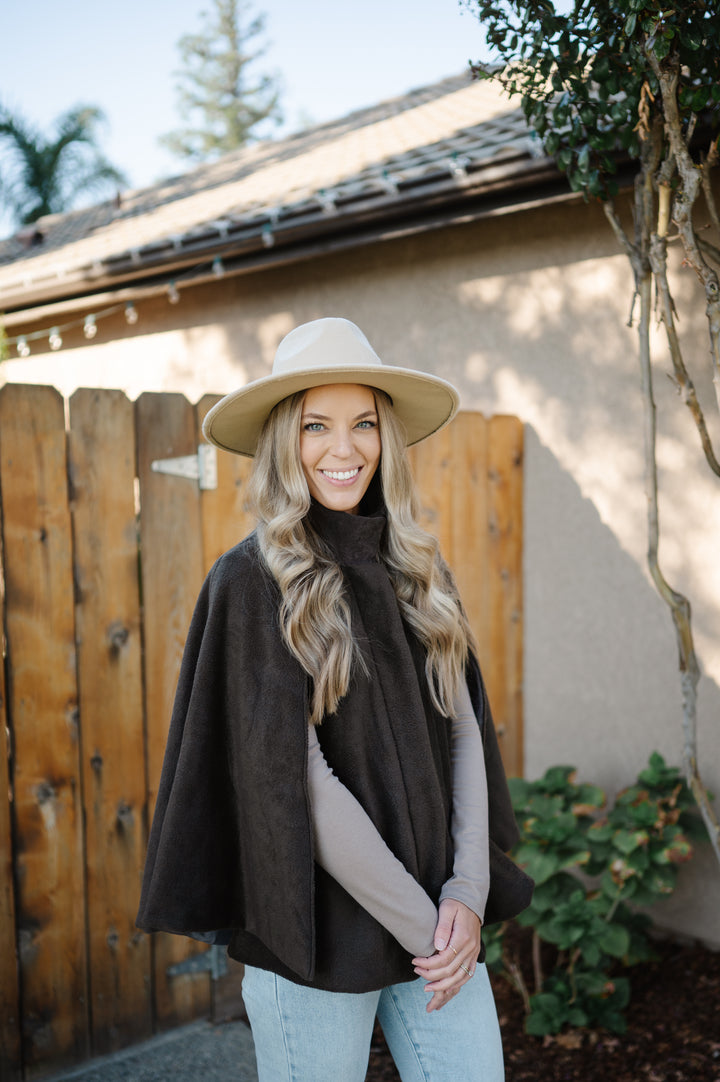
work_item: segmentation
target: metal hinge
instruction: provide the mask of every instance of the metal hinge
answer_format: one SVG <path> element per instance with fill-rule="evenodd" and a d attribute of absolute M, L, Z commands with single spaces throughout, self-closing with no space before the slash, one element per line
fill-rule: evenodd
<path fill-rule="evenodd" d="M 225 946 L 213 945 L 207 951 L 193 955 L 181 962 L 170 966 L 166 971 L 168 977 L 209 972 L 213 980 L 217 980 L 228 973 L 227 953 Z"/>
<path fill-rule="evenodd" d="M 156 460 L 151 463 L 151 469 L 156 472 L 177 476 L 199 481 L 199 489 L 204 490 L 213 490 L 217 488 L 217 455 L 215 446 L 207 444 L 200 444 L 196 455 L 192 455 Z"/>

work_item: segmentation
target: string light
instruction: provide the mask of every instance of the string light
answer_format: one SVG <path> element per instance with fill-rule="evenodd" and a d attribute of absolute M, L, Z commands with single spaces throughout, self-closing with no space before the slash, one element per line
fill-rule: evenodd
<path fill-rule="evenodd" d="M 383 172 L 380 182 L 387 192 L 391 195 L 396 195 L 398 192 L 398 183 L 396 177 L 386 169 Z"/>
<path fill-rule="evenodd" d="M 316 198 L 320 204 L 323 213 L 329 215 L 333 215 L 338 212 L 333 195 L 324 189 L 319 189 L 316 194 Z"/>
<path fill-rule="evenodd" d="M 467 178 L 467 167 L 472 161 L 465 155 L 461 155 L 456 150 L 448 161 L 449 170 L 458 181 Z"/>
<path fill-rule="evenodd" d="M 31 355 L 30 343 L 35 342 L 47 341 L 51 350 L 56 351 L 63 347 L 63 333 L 81 327 L 84 337 L 89 341 L 96 337 L 98 329 L 98 321 L 124 310 L 126 322 L 130 325 L 137 324 L 139 317 L 138 310 L 132 301 L 117 303 L 103 310 L 89 314 L 61 325 L 15 337 L 6 337 L 7 346 L 15 346 L 18 356 L 24 359 Z M 168 302 L 174 305 L 180 302 L 181 296 L 177 284 L 178 279 L 170 279 L 167 285 Z M 218 280 L 226 274 L 224 263 L 220 257 L 215 257 L 210 265 L 211 272 Z M 209 267 L 207 263 L 194 265 L 179 278 L 195 278 L 202 269 Z M 271 227 L 267 234 L 263 236 L 263 243 L 268 247 L 272 246 L 274 240 Z"/>

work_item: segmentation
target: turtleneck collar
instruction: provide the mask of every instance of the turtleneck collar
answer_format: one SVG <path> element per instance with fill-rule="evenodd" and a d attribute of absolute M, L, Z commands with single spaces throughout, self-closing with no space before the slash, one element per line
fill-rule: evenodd
<path fill-rule="evenodd" d="M 353 564 L 376 560 L 386 523 L 386 512 L 382 499 L 369 503 L 366 495 L 357 514 L 329 509 L 313 499 L 308 518 L 312 527 L 329 547 L 340 564 Z"/>

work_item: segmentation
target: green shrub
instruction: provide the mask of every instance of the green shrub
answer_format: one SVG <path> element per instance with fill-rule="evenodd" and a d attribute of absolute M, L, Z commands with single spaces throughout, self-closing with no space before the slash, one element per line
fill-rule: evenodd
<path fill-rule="evenodd" d="M 503 924 L 485 932 L 487 964 L 491 970 L 502 972 L 524 998 L 527 1032 L 538 1036 L 558 1033 L 563 1027 L 601 1026 L 619 1034 L 625 1030 L 624 1011 L 631 995 L 629 978 L 613 976 L 619 965 L 630 966 L 654 957 L 649 936 L 650 918 L 636 907 L 646 907 L 674 889 L 678 865 L 692 857 L 692 842 L 705 837 L 704 826 L 693 810 L 693 797 L 676 767 L 668 767 L 659 753 L 654 753 L 635 784 L 619 793 L 611 810 L 607 811 L 605 793 L 595 785 L 576 785 L 573 766 L 553 766 L 536 782 L 510 778 L 510 790 L 521 838 L 512 855 L 536 881 L 532 904 L 516 919 L 519 925 L 532 928 L 533 994 L 529 990 L 520 963 L 506 947 Z M 546 975 L 541 964 L 549 949 L 554 960 L 552 971 Z"/>

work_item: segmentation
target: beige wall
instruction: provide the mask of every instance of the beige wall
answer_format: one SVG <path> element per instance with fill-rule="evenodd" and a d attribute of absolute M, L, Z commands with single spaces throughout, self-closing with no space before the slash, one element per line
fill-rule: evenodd
<path fill-rule="evenodd" d="M 526 773 L 533 777 L 555 762 L 574 763 L 582 776 L 613 791 L 630 782 L 655 748 L 674 764 L 681 760 L 680 700 L 673 626 L 645 571 L 646 546 L 642 419 L 635 332 L 626 326 L 632 293 L 631 272 L 598 208 L 582 206 L 535 211 L 318 260 L 310 265 L 235 278 L 186 294 L 175 308 L 162 299 L 137 303 L 141 321 L 132 329 L 121 319 L 103 321 L 93 346 L 67 336 L 61 352 L 8 363 L 1 369 L 8 380 L 53 383 L 68 394 L 78 385 L 123 387 L 133 397 L 145 390 L 183 390 L 192 401 L 206 391 L 226 391 L 267 371 L 279 337 L 299 322 L 332 313 L 358 321 L 387 363 L 430 368 L 459 385 L 464 408 L 518 414 L 527 424 L 525 555 L 525 701 Z M 670 583 L 691 598 L 697 647 L 704 675 L 700 687 L 700 761 L 706 784 L 720 794 L 720 498 L 718 484 L 703 461 L 691 419 L 666 376 L 669 366 L 661 334 L 657 334 L 658 459 L 660 467 L 663 566 Z M 678 930 L 720 944 L 720 872 L 710 852 L 683 869 L 679 891 L 660 910 L 659 919 Z M 702 303 L 689 270 L 676 279 L 688 356 L 720 448 L 720 425 L 709 376 Z"/>

